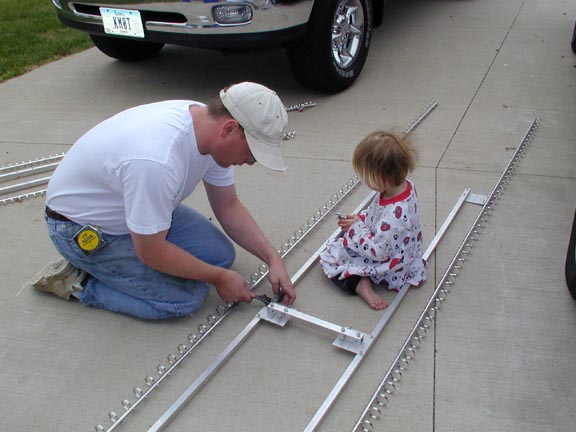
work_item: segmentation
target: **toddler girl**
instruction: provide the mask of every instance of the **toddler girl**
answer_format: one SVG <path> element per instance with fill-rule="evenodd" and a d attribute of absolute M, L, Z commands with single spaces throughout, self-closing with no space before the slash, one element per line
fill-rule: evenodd
<path fill-rule="evenodd" d="M 415 187 L 406 177 L 415 167 L 416 152 L 406 139 L 384 131 L 376 131 L 364 138 L 355 149 L 352 162 L 354 169 L 365 185 L 379 193 L 366 210 L 357 215 L 349 215 L 339 218 L 338 224 L 343 231 L 338 237 L 328 242 L 326 249 L 320 254 L 320 263 L 323 271 L 335 284 L 347 292 L 359 296 L 374 309 L 382 310 L 388 303 L 373 290 L 372 283 L 385 286 L 389 289 L 397 291 L 407 283 L 420 287 L 426 281 L 426 264 L 422 257 L 422 235 L 419 217 L 419 208 Z"/>

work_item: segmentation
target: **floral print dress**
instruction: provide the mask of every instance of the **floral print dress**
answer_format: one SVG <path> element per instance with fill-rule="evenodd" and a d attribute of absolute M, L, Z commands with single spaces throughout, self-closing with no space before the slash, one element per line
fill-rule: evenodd
<path fill-rule="evenodd" d="M 397 291 L 407 283 L 418 287 L 426 281 L 426 264 L 422 257 L 422 238 L 416 190 L 411 182 L 407 180 L 407 187 L 404 192 L 390 199 L 382 199 L 381 194 L 377 195 L 367 209 L 361 212 L 358 219 L 350 226 L 349 230 L 329 242 L 320 256 L 320 262 L 323 272 L 330 278 L 344 279 L 353 275 L 368 277 L 376 284 L 386 284 L 390 290 Z"/>

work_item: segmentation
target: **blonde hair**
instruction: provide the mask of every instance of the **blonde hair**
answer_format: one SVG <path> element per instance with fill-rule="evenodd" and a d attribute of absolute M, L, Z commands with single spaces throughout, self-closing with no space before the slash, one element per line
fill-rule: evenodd
<path fill-rule="evenodd" d="M 388 132 L 382 131 L 375 131 L 368 135 L 360 141 L 355 150 L 353 156 L 352 164 L 355 171 L 362 181 L 370 188 L 380 192 L 386 191 L 387 184 L 393 183 L 396 186 L 401 184 L 415 167 L 417 154 L 411 143 L 404 137 Z"/>

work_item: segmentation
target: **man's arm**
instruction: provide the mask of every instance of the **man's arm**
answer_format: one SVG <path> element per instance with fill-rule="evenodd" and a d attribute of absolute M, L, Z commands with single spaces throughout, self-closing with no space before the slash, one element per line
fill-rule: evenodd
<path fill-rule="evenodd" d="M 139 259 L 145 264 L 158 271 L 182 278 L 205 281 L 215 286 L 220 297 L 227 302 L 250 302 L 253 297 L 245 280 L 241 275 L 233 271 L 209 264 L 195 257 L 166 239 L 167 230 L 156 234 L 144 235 L 130 232 Z"/>
<path fill-rule="evenodd" d="M 217 218 L 228 235 L 239 245 L 265 262 L 269 268 L 268 278 L 276 295 L 278 296 L 281 288 L 284 294 L 283 303 L 289 305 L 293 303 L 296 297 L 291 281 L 280 255 L 267 239 L 253 218 L 237 196 L 235 186 L 233 185 L 223 187 L 211 185 L 204 182 L 210 204 Z"/>

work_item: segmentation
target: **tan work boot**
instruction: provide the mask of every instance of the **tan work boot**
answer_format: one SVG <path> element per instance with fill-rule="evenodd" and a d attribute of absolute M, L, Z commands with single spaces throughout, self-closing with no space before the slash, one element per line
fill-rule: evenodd
<path fill-rule="evenodd" d="M 86 272 L 77 268 L 64 259 L 60 259 L 47 265 L 29 284 L 41 291 L 52 293 L 67 300 L 76 293 L 80 292 L 83 288 L 81 284 L 86 275 Z"/>

